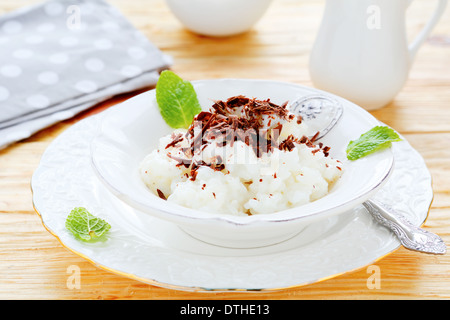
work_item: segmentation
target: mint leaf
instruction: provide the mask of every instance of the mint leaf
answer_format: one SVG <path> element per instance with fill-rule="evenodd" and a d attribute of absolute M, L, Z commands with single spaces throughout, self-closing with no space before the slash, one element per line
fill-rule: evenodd
<path fill-rule="evenodd" d="M 365 156 L 373 153 L 377 151 L 385 149 L 390 147 L 393 142 L 401 141 L 402 140 L 396 132 L 392 129 L 386 126 L 377 126 L 363 134 L 356 140 L 350 141 L 347 147 L 347 158 L 350 160 L 356 160 Z"/>
<path fill-rule="evenodd" d="M 85 208 L 81 207 L 76 207 L 71 211 L 66 220 L 65 227 L 76 237 L 81 240 L 86 241 L 91 241 L 96 240 L 106 233 L 111 227 L 107 222 L 101 219 L 96 217 L 88 212 Z"/>
<path fill-rule="evenodd" d="M 161 115 L 168 125 L 175 129 L 182 128 L 188 128 L 192 122 L 195 115 L 196 115 L 201 111 L 201 107 L 197 97 L 197 95 L 191 83 L 182 79 L 177 75 L 171 71 L 165 69 L 161 74 L 156 86 L 156 98 Z"/>

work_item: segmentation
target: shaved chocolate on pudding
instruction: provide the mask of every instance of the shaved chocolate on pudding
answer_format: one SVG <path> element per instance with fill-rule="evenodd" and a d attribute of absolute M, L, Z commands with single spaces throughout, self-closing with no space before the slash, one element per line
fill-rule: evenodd
<path fill-rule="evenodd" d="M 210 144 L 223 147 L 227 145 L 233 146 L 236 141 L 240 141 L 252 148 L 258 158 L 264 153 L 272 152 L 274 147 L 284 151 L 290 151 L 298 144 L 306 144 L 311 147 L 318 134 L 310 139 L 303 135 L 300 139 L 290 135 L 281 141 L 280 134 L 285 123 L 294 121 L 297 125 L 302 123 L 301 117 L 290 113 L 287 108 L 288 102 L 278 105 L 269 100 L 260 100 L 239 95 L 230 98 L 224 101 L 220 100 L 214 102 L 210 110 L 200 112 L 194 119 L 185 135 L 179 134 L 173 135 L 173 139 L 165 148 L 174 147 L 185 139 L 189 145 L 183 148 L 185 157 L 175 157 L 168 153 L 168 156 L 190 169 L 189 175 L 194 179 L 196 170 L 201 166 L 207 166 L 215 170 L 223 170 L 224 166 L 219 158 L 208 159 L 211 161 L 198 160 L 203 150 Z"/>
<path fill-rule="evenodd" d="M 145 157 L 140 166 L 141 177 L 148 188 L 157 196 L 171 203 L 211 213 L 222 213 L 234 215 L 250 215 L 276 212 L 306 204 L 321 198 L 329 192 L 329 188 L 343 175 L 343 164 L 329 156 L 330 148 L 317 141 L 318 133 L 311 132 L 308 126 L 308 121 L 291 112 L 289 103 L 276 104 L 269 99 L 264 100 L 238 95 L 224 100 L 214 100 L 209 110 L 197 113 L 188 129 L 176 129 L 172 133 L 160 138 L 158 147 Z"/>

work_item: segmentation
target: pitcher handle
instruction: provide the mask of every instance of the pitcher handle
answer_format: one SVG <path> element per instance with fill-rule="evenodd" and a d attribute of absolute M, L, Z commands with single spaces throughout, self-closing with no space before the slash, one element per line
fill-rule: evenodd
<path fill-rule="evenodd" d="M 412 60 L 416 55 L 418 50 L 427 38 L 440 19 L 447 6 L 448 0 L 439 0 L 438 5 L 430 19 L 415 39 L 409 46 L 409 51 Z M 409 2 L 410 4 L 415 0 L 410 0 Z"/>

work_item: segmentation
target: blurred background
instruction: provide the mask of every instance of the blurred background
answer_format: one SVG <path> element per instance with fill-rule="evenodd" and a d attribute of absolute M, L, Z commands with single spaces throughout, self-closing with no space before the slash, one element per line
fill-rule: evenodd
<path fill-rule="evenodd" d="M 141 283 L 98 268 L 65 248 L 44 228 L 31 203 L 30 179 L 44 151 L 55 138 L 73 124 L 152 87 L 148 84 L 113 97 L 106 97 L 78 114 L 58 122 L 0 151 L 0 294 L 0 298 L 89 299 L 167 299 L 199 297 L 204 298 L 242 298 L 238 293 L 210 293 L 199 295 L 165 289 Z M 262 17 L 248 32 L 233 36 L 220 38 L 201 35 L 190 31 L 176 18 L 164 0 L 108 0 L 110 4 L 119 10 L 132 25 L 141 32 L 150 43 L 172 59 L 170 68 L 183 78 L 189 80 L 227 78 L 246 78 L 280 80 L 313 87 L 308 67 L 311 51 L 319 29 L 325 4 L 325 0 L 274 0 Z M 450 7 L 447 8 L 440 21 L 417 54 L 406 84 L 392 102 L 384 108 L 371 111 L 373 115 L 405 136 L 424 158 L 432 174 L 435 196 L 427 226 L 444 237 L 448 242 L 450 235 L 449 211 L 450 205 L 450 66 Z M 366 287 L 367 270 L 360 270 L 302 288 L 294 288 L 272 293 L 248 293 L 245 298 L 285 299 L 394 298 L 450 298 L 448 272 L 450 264 L 450 257 L 425 256 L 400 249 L 377 263 L 383 274 L 382 288 L 373 292 Z M 420 31 L 435 8 L 436 1 L 416 0 L 407 12 L 407 34 L 411 42 Z M 37 0 L 0 0 L 0 16 L 42 2 Z M 82 273 L 82 287 L 77 290 L 66 289 L 67 267 L 77 265 Z M 5 44 L 0 44 L 0 50 L 8 50 Z"/>

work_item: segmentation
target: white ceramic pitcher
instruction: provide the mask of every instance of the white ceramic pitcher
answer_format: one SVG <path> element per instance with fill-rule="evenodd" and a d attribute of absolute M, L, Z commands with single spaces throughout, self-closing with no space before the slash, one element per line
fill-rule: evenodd
<path fill-rule="evenodd" d="M 337 94 L 355 103 L 368 110 L 376 109 L 384 106 L 392 100 L 405 84 L 414 56 L 440 18 L 447 5 L 447 0 L 437 0 L 437 7 L 432 16 L 421 32 L 411 44 L 407 44 L 407 39 L 405 19 L 407 9 L 414 0 L 327 0 L 320 29 L 310 56 L 310 72 L 313 83 L 317 88 Z"/>

